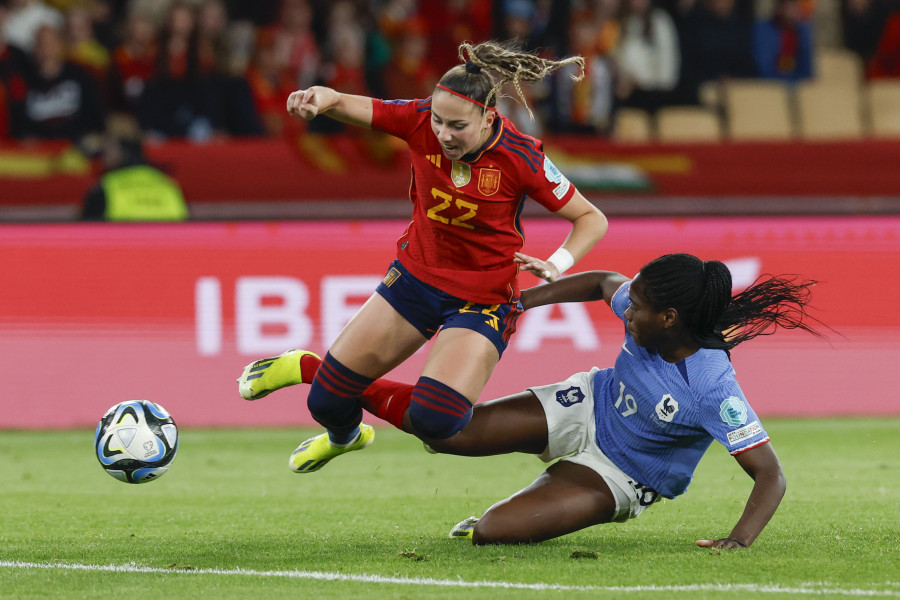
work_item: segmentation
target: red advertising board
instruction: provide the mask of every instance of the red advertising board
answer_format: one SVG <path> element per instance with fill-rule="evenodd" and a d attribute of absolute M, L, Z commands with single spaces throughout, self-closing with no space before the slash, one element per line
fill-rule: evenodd
<path fill-rule="evenodd" d="M 183 424 L 193 426 L 274 426 L 311 423 L 302 385 L 251 404 L 239 398 L 235 379 L 247 362 L 299 346 L 322 352 L 379 281 L 393 255 L 394 242 L 406 222 L 278 222 L 135 225 L 83 224 L 0 226 L 0 356 L 6 379 L 0 402 L 0 428 L 55 428 L 91 425 L 115 402 L 137 398 L 160 402 Z M 747 397 L 760 415 L 900 414 L 891 372 L 900 361 L 900 311 L 895 310 L 900 284 L 900 217 L 876 218 L 666 219 L 615 219 L 605 240 L 572 271 L 600 268 L 631 274 L 660 254 L 677 251 L 725 261 L 733 271 L 736 288 L 748 285 L 759 273 L 797 274 L 820 282 L 814 290 L 814 315 L 833 328 L 825 341 L 802 332 L 783 332 L 748 342 L 733 351 L 733 362 Z M 527 312 L 481 400 L 564 379 L 577 370 L 611 365 L 621 344 L 622 328 L 603 303 L 551 306 Z M 564 240 L 568 225 L 556 220 L 525 221 L 526 253 L 546 257 Z M 389 375 L 395 380 L 414 381 L 424 361 L 424 350 Z M 530 274 L 521 274 L 523 288 L 538 283 Z"/>

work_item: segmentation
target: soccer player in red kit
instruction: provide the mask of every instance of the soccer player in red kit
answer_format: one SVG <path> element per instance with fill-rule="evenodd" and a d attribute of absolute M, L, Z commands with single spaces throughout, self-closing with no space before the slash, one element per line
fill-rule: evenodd
<path fill-rule="evenodd" d="M 429 99 L 383 100 L 345 94 L 318 86 L 290 94 L 287 112 L 309 120 L 321 114 L 348 124 L 381 130 L 405 140 L 411 149 L 413 177 L 409 188 L 414 218 L 397 244 L 397 255 L 380 286 L 338 336 L 323 359 L 300 349 L 248 364 L 238 381 L 241 396 L 252 401 L 288 385 L 311 382 L 308 404 L 311 414 L 328 432 L 305 441 L 293 452 L 288 466 L 297 473 L 316 471 L 337 455 L 367 447 L 375 437 L 373 429 L 362 422 L 361 398 L 371 384 L 408 358 L 440 330 L 416 384 L 409 393 L 393 395 L 376 413 L 425 440 L 446 440 L 461 431 L 471 419 L 472 408 L 507 345 L 521 311 L 517 273 L 523 269 L 552 282 L 590 250 L 607 233 L 606 217 L 580 194 L 544 153 L 541 141 L 518 132 L 510 120 L 496 112 L 496 100 L 502 86 L 512 82 L 522 99 L 520 81 L 540 81 L 546 74 L 568 64 L 584 65 L 580 56 L 553 62 L 494 43 L 460 45 L 460 55 L 469 59 L 445 73 Z M 518 220 L 527 195 L 573 226 L 560 248 L 544 261 L 520 253 L 525 240 Z"/>

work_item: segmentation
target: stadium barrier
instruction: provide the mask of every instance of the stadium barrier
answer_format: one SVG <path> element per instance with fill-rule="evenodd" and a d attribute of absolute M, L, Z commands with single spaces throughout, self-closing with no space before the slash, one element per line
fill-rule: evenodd
<path fill-rule="evenodd" d="M 0 296 L 0 359 L 8 376 L 0 400 L 0 428 L 60 428 L 93 425 L 108 407 L 125 399 L 149 399 L 165 406 L 182 426 L 279 426 L 312 423 L 305 406 L 306 386 L 280 392 L 253 404 L 239 399 L 235 378 L 249 361 L 300 346 L 322 353 L 382 277 L 406 222 L 269 222 L 138 225 L 72 224 L 3 226 L 0 230 L 0 271 L 5 288 Z M 795 274 L 821 282 L 814 289 L 814 314 L 832 328 L 826 341 L 802 332 L 785 331 L 749 342 L 735 350 L 732 359 L 747 397 L 760 415 L 845 415 L 900 414 L 892 372 L 900 360 L 900 317 L 895 306 L 900 284 L 900 217 L 875 218 L 615 219 L 605 240 L 573 270 L 614 269 L 630 275 L 661 253 L 681 251 L 726 261 L 734 275 L 736 290 L 749 285 L 760 273 Z M 575 371 L 613 364 L 622 341 L 622 326 L 603 303 L 549 306 L 525 313 L 508 350 L 484 392 L 482 400 L 561 380 Z M 527 254 L 548 256 L 566 235 L 567 223 L 555 220 L 525 220 Z M 426 356 L 422 351 L 390 375 L 397 380 L 414 382 Z M 532 275 L 520 274 L 523 288 L 538 283 Z"/>
<path fill-rule="evenodd" d="M 841 142 L 713 143 L 673 145 L 647 144 L 613 144 L 591 137 L 564 136 L 545 139 L 545 149 L 559 167 L 592 199 L 619 193 L 650 195 L 676 200 L 680 197 L 792 197 L 794 211 L 822 210 L 822 197 L 896 198 L 900 185 L 900 140 L 868 140 Z M 274 203 L 332 200 L 395 200 L 407 198 L 409 179 L 408 152 L 384 138 L 378 145 L 345 136 L 323 137 L 311 141 L 308 136 L 293 145 L 282 140 L 252 139 L 212 142 L 204 146 L 176 140 L 147 146 L 146 156 L 178 180 L 192 205 L 263 202 Z M 4 210 L 67 207 L 74 211 L 98 176 L 97 167 L 67 145 L 49 143 L 22 148 L 0 145 L 0 219 Z M 858 209 L 873 209 L 872 200 L 853 205 Z M 204 210 L 204 216 L 215 216 L 214 210 Z"/>

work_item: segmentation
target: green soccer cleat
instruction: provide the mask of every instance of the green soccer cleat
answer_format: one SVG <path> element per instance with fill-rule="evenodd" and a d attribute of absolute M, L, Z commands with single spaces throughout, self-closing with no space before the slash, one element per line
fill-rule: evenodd
<path fill-rule="evenodd" d="M 351 442 L 345 445 L 336 445 L 331 442 L 326 432 L 302 442 L 289 458 L 289 468 L 296 473 L 311 473 L 319 470 L 333 458 L 346 453 L 366 448 L 373 442 L 375 435 L 374 429 L 369 424 L 361 423 L 359 435 Z"/>
<path fill-rule="evenodd" d="M 472 540 L 475 524 L 479 521 L 479 517 L 472 516 L 457 524 L 450 530 L 449 537 L 452 539 L 465 539 Z"/>
<path fill-rule="evenodd" d="M 303 379 L 300 361 L 304 356 L 310 355 L 318 359 L 319 357 L 310 351 L 294 349 L 285 352 L 278 356 L 258 360 L 246 366 L 238 379 L 240 396 L 246 400 L 256 400 L 264 397 L 270 393 L 287 386 L 310 382 Z"/>

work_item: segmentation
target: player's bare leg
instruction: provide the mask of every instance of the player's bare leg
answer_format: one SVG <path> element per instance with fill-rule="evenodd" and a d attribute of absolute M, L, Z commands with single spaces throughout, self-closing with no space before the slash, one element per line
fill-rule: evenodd
<path fill-rule="evenodd" d="M 427 340 L 418 330 L 395 310 L 383 297 L 376 293 L 371 296 L 344 328 L 329 349 L 329 353 L 343 365 L 357 373 L 374 379 L 382 376 L 412 356 Z"/>
<path fill-rule="evenodd" d="M 516 452 L 539 454 L 546 449 L 548 442 L 548 431 L 546 418 L 542 405 L 531 391 L 524 392 L 478 404 L 474 407 L 472 419 L 464 429 L 452 437 L 442 440 L 428 440 L 429 447 L 438 452 L 467 456 L 484 456 Z"/>
<path fill-rule="evenodd" d="M 582 465 L 561 461 L 551 466 L 526 488 L 493 506 L 472 527 L 472 542 L 477 545 L 534 543 L 558 537 L 598 524 L 610 522 L 615 512 L 615 499 L 604 479 L 592 469 Z"/>

